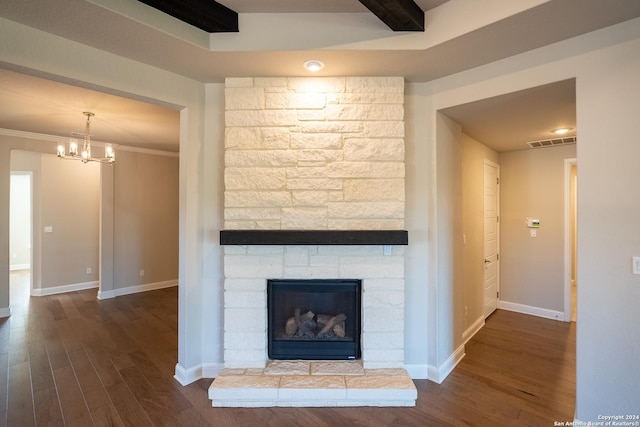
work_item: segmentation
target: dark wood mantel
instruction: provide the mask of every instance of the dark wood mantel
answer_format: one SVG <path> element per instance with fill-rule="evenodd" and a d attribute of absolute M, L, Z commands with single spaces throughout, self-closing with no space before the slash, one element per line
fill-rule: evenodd
<path fill-rule="evenodd" d="M 408 232 L 404 230 L 220 230 L 220 245 L 226 245 L 408 245 Z"/>

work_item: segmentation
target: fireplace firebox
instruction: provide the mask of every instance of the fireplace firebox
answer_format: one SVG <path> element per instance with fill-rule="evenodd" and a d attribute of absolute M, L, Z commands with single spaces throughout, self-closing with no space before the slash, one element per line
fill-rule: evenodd
<path fill-rule="evenodd" d="M 353 279 L 317 280 L 289 280 L 280 279 L 267 281 L 268 343 L 268 354 L 270 359 L 289 360 L 295 359 L 318 360 L 352 360 L 360 358 L 361 308 L 361 280 Z"/>

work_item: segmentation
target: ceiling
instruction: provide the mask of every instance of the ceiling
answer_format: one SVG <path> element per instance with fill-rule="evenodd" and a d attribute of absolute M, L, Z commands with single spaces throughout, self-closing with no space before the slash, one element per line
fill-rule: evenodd
<path fill-rule="evenodd" d="M 70 137 L 72 132 L 84 132 L 86 117 L 81 113 L 86 111 L 95 113 L 91 120 L 91 137 L 97 142 L 111 143 L 165 151 L 178 151 L 179 139 L 179 111 L 149 103 L 113 95 L 97 91 L 24 74 L 0 68 L 0 128 L 65 137 Z"/>
<path fill-rule="evenodd" d="M 402 75 L 409 81 L 428 81 L 498 60 L 640 16 L 640 0 L 528 0 L 506 2 L 499 8 L 489 8 L 474 0 L 415 0 L 426 13 L 424 33 L 393 32 L 356 0 L 217 0 L 239 13 L 240 32 L 232 34 L 209 34 L 181 22 L 135 0 L 1 0 L 0 17 L 204 82 L 222 82 L 226 76 L 308 76 L 301 65 L 307 58 L 321 59 L 327 65 L 318 75 Z M 98 141 L 178 152 L 178 109 L 108 94 L 83 82 L 60 81 L 57 76 L 27 75 L 28 71 L 0 63 L 0 103 L 0 128 L 67 136 L 83 127 L 82 111 L 94 111 L 92 132 Z M 450 108 L 443 112 L 461 124 L 466 133 L 499 151 L 522 149 L 526 141 L 550 138 L 549 130 L 561 125 L 575 127 L 575 84 L 568 81 Z"/>
<path fill-rule="evenodd" d="M 342 13 L 365 12 L 368 10 L 358 0 L 251 0 L 215 0 L 238 13 Z M 423 11 L 427 11 L 436 7 L 448 1 L 449 0 L 415 0 L 415 2 Z"/>
<path fill-rule="evenodd" d="M 464 133 L 500 152 L 529 149 L 528 142 L 558 138 L 551 130 L 563 128 L 572 128 L 565 136 L 576 136 L 576 128 L 575 79 L 570 79 L 490 98 L 441 110 L 442 113 L 461 125 Z"/>

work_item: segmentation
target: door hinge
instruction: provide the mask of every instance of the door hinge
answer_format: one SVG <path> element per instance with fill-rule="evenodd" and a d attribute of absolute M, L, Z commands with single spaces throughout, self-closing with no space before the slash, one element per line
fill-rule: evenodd
<path fill-rule="evenodd" d="M 496 291 L 496 296 L 499 300 L 500 293 L 499 295 L 499 291 L 497 293 Z"/>
<path fill-rule="evenodd" d="M 496 221 L 499 222 L 499 216 L 500 215 L 496 216 Z"/>
<path fill-rule="evenodd" d="M 499 260 L 499 254 L 496 254 L 496 260 Z"/>
<path fill-rule="evenodd" d="M 498 176 L 496 179 L 496 184 L 500 185 L 498 184 L 500 184 L 500 179 Z"/>

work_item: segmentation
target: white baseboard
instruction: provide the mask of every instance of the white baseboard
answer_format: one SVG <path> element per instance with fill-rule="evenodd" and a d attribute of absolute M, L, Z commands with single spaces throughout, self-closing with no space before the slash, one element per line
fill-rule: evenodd
<path fill-rule="evenodd" d="M 99 291 L 98 296 L 100 300 L 113 298 L 119 296 L 125 295 L 156 290 L 171 287 L 178 286 L 178 279 L 166 281 L 151 283 L 141 285 L 137 285 L 121 288 L 117 288 L 113 290 L 107 291 Z"/>
<path fill-rule="evenodd" d="M 109 291 L 105 291 L 99 290 L 97 295 L 97 299 L 99 300 L 110 299 L 115 297 L 115 293 L 113 290 Z"/>
<path fill-rule="evenodd" d="M 187 369 L 176 363 L 174 378 L 183 386 L 188 385 L 202 378 L 202 369 L 201 365 L 200 365 Z"/>
<path fill-rule="evenodd" d="M 450 374 L 457 365 L 465 356 L 465 351 L 464 344 L 462 344 L 451 354 L 447 360 L 437 367 L 432 365 L 428 366 L 428 379 L 439 384 Z"/>
<path fill-rule="evenodd" d="M 11 307 L 3 307 L 5 308 L 0 308 L 0 318 L 10 317 L 11 315 Z"/>
<path fill-rule="evenodd" d="M 92 281 L 88 282 L 73 284 L 51 287 L 32 289 L 31 296 L 45 296 L 64 293 L 82 290 L 98 288 L 99 286 L 99 281 Z"/>
<path fill-rule="evenodd" d="M 565 321 L 565 315 L 563 312 L 547 309 L 515 303 L 504 301 L 498 301 L 498 308 L 510 311 L 546 318 L 553 320 L 561 321 Z"/>
<path fill-rule="evenodd" d="M 485 325 L 485 318 L 481 316 L 466 330 L 462 333 L 463 342 L 445 362 L 439 366 L 410 364 L 404 366 L 412 379 L 428 379 L 439 384 L 450 374 L 457 365 L 465 356 L 465 350 L 464 345 Z"/>
<path fill-rule="evenodd" d="M 202 378 L 214 378 L 218 377 L 220 373 L 224 368 L 224 363 L 204 363 L 206 364 L 202 364 Z"/>
<path fill-rule="evenodd" d="M 26 263 L 24 264 L 14 264 L 10 265 L 9 269 L 10 271 L 25 270 L 29 270 L 31 267 L 30 263 Z"/>
<path fill-rule="evenodd" d="M 405 368 L 407 372 L 412 379 L 429 379 L 429 365 L 423 364 L 405 364 Z"/>
<path fill-rule="evenodd" d="M 224 363 L 204 363 L 188 369 L 186 369 L 178 364 L 176 364 L 174 377 L 181 385 L 185 386 L 203 378 L 216 378 L 224 367 Z"/>
<path fill-rule="evenodd" d="M 483 315 L 481 315 L 472 325 L 463 332 L 462 336 L 463 344 L 466 344 L 485 324 L 485 319 Z"/>

